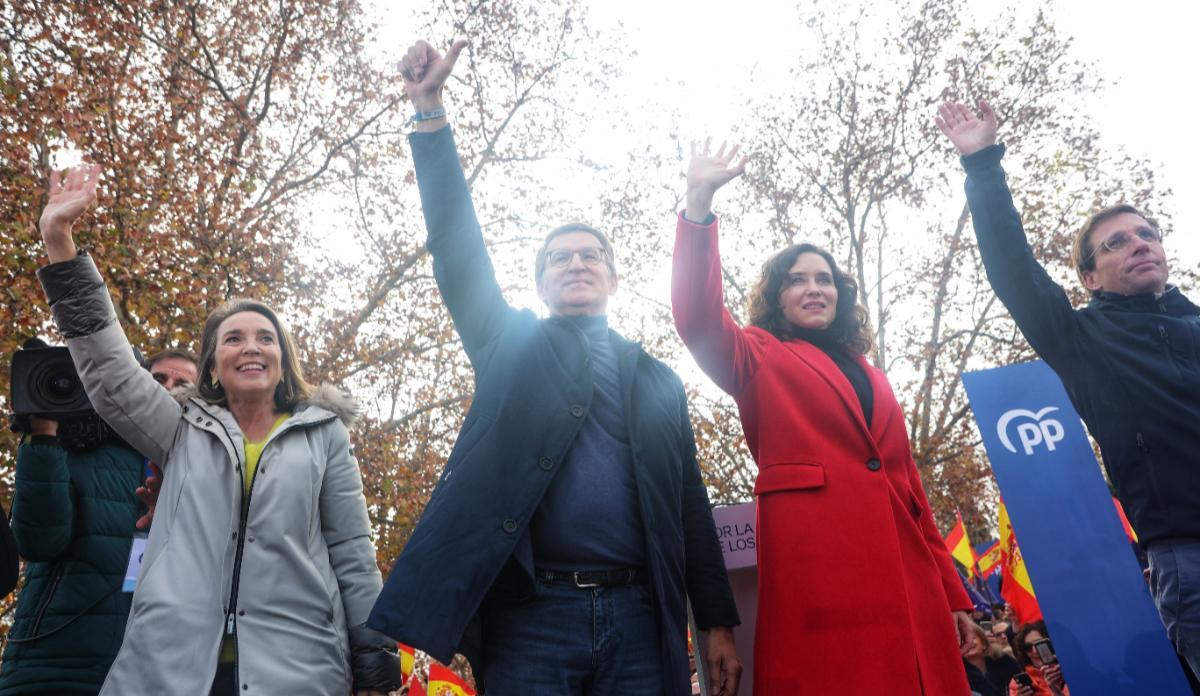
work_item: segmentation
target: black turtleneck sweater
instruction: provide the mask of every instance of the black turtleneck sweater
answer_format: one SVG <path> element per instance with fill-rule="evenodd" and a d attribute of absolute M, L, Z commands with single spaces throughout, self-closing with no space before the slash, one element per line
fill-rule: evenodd
<path fill-rule="evenodd" d="M 819 330 L 793 326 L 792 331 L 794 337 L 807 341 L 821 350 L 831 359 L 850 383 L 858 398 L 867 426 L 871 426 L 871 415 L 873 411 L 873 391 L 867 373 L 862 366 L 837 339 L 826 330 Z"/>

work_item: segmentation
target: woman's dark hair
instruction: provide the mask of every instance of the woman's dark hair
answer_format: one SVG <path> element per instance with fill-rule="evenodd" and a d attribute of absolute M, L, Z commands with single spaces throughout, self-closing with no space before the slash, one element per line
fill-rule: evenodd
<path fill-rule="evenodd" d="M 201 339 L 201 349 L 197 390 L 200 397 L 211 404 L 227 405 L 224 386 L 213 382 L 219 326 L 229 317 L 242 312 L 253 312 L 268 318 L 276 332 L 281 352 L 282 379 L 275 389 L 274 396 L 275 408 L 280 411 L 291 411 L 297 405 L 311 396 L 313 389 L 304 379 L 301 373 L 294 340 L 272 309 L 264 303 L 248 299 L 234 299 L 226 302 L 211 312 L 205 322 Z"/>
<path fill-rule="evenodd" d="M 1032 664 L 1029 655 L 1028 646 L 1026 640 L 1029 633 L 1036 631 L 1041 634 L 1045 639 L 1049 637 L 1044 620 L 1037 620 L 1023 625 L 1017 633 L 1014 639 L 1014 649 L 1016 653 L 1016 658 L 1020 666 L 1024 667 Z"/>
<path fill-rule="evenodd" d="M 791 246 L 777 253 L 764 264 L 761 275 L 751 293 L 749 312 L 751 324 L 769 332 L 784 342 L 796 337 L 795 325 L 786 318 L 780 304 L 780 296 L 790 278 L 790 270 L 802 253 L 813 253 L 822 257 L 831 269 L 837 296 L 834 319 L 827 329 L 840 345 L 853 354 L 866 354 L 873 348 L 873 339 L 865 309 L 857 304 L 858 287 L 854 279 L 841 271 L 830 253 L 812 244 L 804 243 Z"/>

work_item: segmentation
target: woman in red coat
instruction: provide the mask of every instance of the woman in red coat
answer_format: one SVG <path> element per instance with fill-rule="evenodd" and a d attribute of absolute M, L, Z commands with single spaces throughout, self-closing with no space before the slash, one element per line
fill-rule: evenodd
<path fill-rule="evenodd" d="M 856 285 L 827 252 L 807 244 L 788 247 L 768 261 L 751 297 L 751 327 L 739 327 L 723 304 L 716 218 L 710 213 L 714 191 L 744 171 L 745 159 L 734 165 L 737 148 L 709 157 L 707 145 L 689 164 L 686 209 L 678 220 L 672 283 L 672 306 L 678 332 L 702 369 L 737 402 L 747 443 L 760 469 L 754 490 L 757 498 L 758 609 L 754 651 L 754 696 L 808 694 L 965 696 L 969 692 L 959 650 L 971 605 L 935 525 L 911 454 L 902 412 L 884 374 L 863 359 L 871 344 L 864 313 L 856 304 Z"/>

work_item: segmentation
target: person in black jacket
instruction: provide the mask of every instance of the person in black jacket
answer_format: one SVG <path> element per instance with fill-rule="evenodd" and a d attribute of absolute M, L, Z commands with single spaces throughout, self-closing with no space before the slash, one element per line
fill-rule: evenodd
<path fill-rule="evenodd" d="M 403 59 L 404 86 L 417 111 L 417 132 L 410 137 L 436 280 L 475 372 L 476 388 L 470 409 L 440 480 L 412 536 L 392 570 L 367 625 L 447 662 L 456 651 L 468 656 L 488 695 L 613 693 L 679 696 L 690 693 L 686 639 L 687 599 L 707 640 L 710 694 L 735 694 L 741 670 L 730 629 L 739 622 L 696 455 L 683 384 L 670 369 L 607 327 L 607 301 L 619 284 L 613 249 L 604 233 L 585 225 L 566 225 L 550 232 L 535 258 L 537 289 L 551 316 L 547 320 L 507 304 L 497 283 L 442 104 L 441 90 L 465 41 L 457 43 L 443 56 L 421 41 Z"/>
<path fill-rule="evenodd" d="M 968 202 L 988 280 L 1033 348 L 1060 377 L 1074 405 L 1100 447 L 1105 468 L 1150 560 L 1152 592 L 1172 642 L 1194 671 L 1200 673 L 1200 474 L 1200 309 L 1168 282 L 1168 265 L 1160 231 L 1154 221 L 1130 205 L 1115 205 L 1093 214 L 1076 236 L 1072 256 L 1080 280 L 1093 295 L 1089 305 L 1074 310 L 1065 292 L 1034 259 L 1000 165 L 1005 147 L 996 143 L 997 116 L 985 102 L 980 102 L 981 118 L 964 105 L 949 103 L 940 108 L 936 123 L 962 156 Z"/>

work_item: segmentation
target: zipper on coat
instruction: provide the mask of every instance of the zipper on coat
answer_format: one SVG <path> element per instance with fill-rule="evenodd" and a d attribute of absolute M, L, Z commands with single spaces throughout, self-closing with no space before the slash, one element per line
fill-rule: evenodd
<path fill-rule="evenodd" d="M 33 625 L 29 633 L 32 636 L 36 636 L 40 627 L 41 622 L 55 593 L 57 586 L 61 580 L 65 570 L 65 566 L 60 560 L 55 566 L 47 592 L 35 614 Z"/>
<path fill-rule="evenodd" d="M 240 652 L 238 651 L 235 614 L 240 583 L 240 573 L 245 541 L 249 507 L 252 498 L 253 488 L 260 468 L 256 467 L 249 486 L 245 486 L 243 480 L 238 481 L 241 494 L 240 518 L 238 533 L 238 542 L 236 550 L 224 635 L 233 637 L 235 648 L 234 670 L 235 678 L 235 689 L 240 683 Z M 266 446 L 289 428 L 281 428 L 267 438 L 260 456 L 260 462 L 266 451 Z M 242 479 L 242 467 L 246 465 L 241 458 L 237 457 L 239 479 Z M 232 446 L 233 439 L 226 429 L 226 436 Z M 326 421 L 317 421 L 311 425 L 319 425 Z M 235 445 L 233 449 L 236 458 L 237 449 Z"/>
<path fill-rule="evenodd" d="M 240 479 L 241 502 L 238 542 L 235 558 L 226 624 L 225 636 L 233 636 L 235 648 L 234 672 L 236 685 L 240 684 L 240 651 L 238 650 L 235 615 L 240 583 L 240 573 L 244 550 L 249 507 L 252 499 L 253 487 L 262 466 L 256 466 L 248 487 Z M 260 465 L 268 444 L 284 432 L 282 429 L 273 434 L 264 444 L 260 457 Z M 238 469 L 239 479 L 242 478 L 242 468 L 246 463 L 238 457 Z"/>
<path fill-rule="evenodd" d="M 1167 518 L 1168 524 L 1174 526 L 1174 515 L 1170 507 L 1165 504 L 1165 500 L 1156 469 L 1153 464 L 1149 447 L 1146 443 L 1142 431 L 1137 431 L 1136 436 L 1136 443 L 1141 455 L 1141 464 L 1145 467 L 1155 500 L 1155 505 L 1163 510 Z"/>
<path fill-rule="evenodd" d="M 1177 377 L 1182 380 L 1183 378 L 1183 373 L 1178 363 L 1174 352 L 1172 348 L 1172 342 L 1169 333 L 1163 324 L 1157 324 L 1156 326 L 1161 340 L 1166 359 L 1175 369 Z"/>
<path fill-rule="evenodd" d="M 249 487 L 244 486 L 242 469 L 245 465 L 244 461 L 238 456 L 238 488 L 241 493 L 240 502 L 238 536 L 238 542 L 235 554 L 235 561 L 232 574 L 231 589 L 226 620 L 225 636 L 233 638 L 235 653 L 234 662 L 235 690 L 240 684 L 240 654 L 237 640 L 235 615 L 240 582 L 240 570 L 243 556 L 248 518 L 248 512 L 254 481 L 257 477 L 257 466 Z M 237 449 L 235 445 L 234 450 L 236 456 Z"/>

